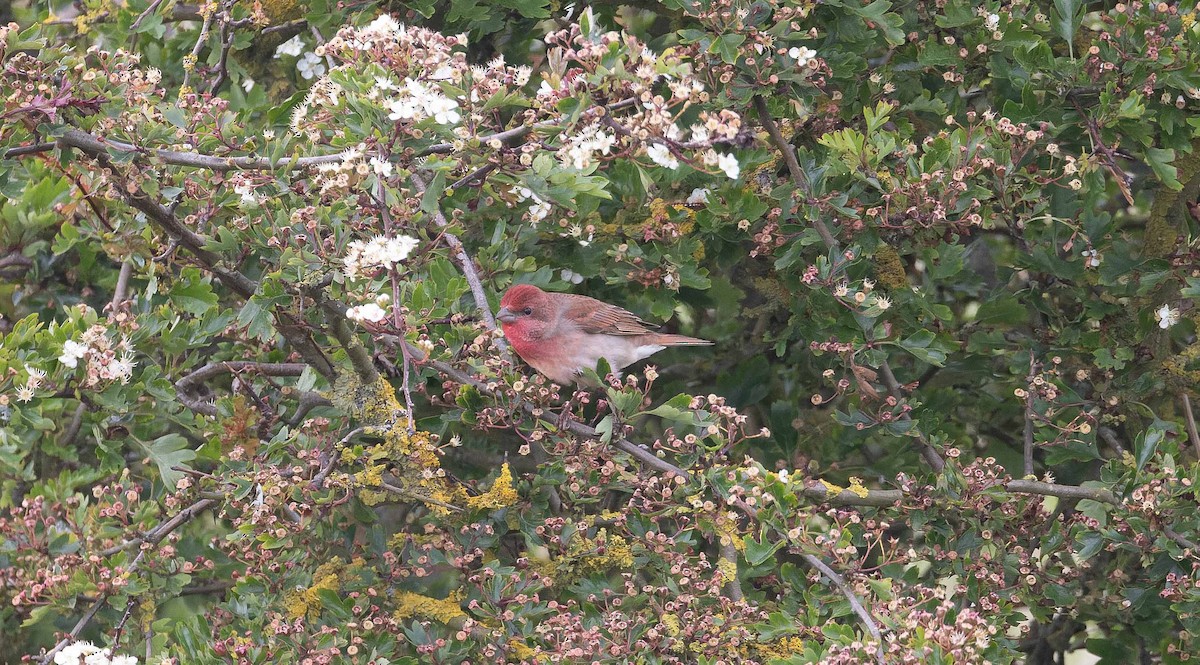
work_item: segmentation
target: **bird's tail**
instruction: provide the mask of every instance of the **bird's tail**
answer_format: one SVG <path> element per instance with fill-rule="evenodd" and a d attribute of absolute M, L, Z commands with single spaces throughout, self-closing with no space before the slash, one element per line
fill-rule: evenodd
<path fill-rule="evenodd" d="M 700 346 L 711 345 L 714 343 L 707 340 L 676 334 L 656 334 L 653 344 L 664 346 Z"/>

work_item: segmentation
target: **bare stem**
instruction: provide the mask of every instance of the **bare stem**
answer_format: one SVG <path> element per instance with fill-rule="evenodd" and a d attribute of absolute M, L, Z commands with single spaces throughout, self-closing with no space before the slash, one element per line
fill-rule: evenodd
<path fill-rule="evenodd" d="M 855 614 L 859 617 L 869 633 L 875 640 L 877 644 L 877 656 L 879 664 L 885 663 L 882 636 L 878 626 L 870 613 L 863 605 L 854 592 L 840 575 L 816 556 L 806 553 L 801 555 L 805 561 L 832 582 L 842 593 L 846 598 Z"/>

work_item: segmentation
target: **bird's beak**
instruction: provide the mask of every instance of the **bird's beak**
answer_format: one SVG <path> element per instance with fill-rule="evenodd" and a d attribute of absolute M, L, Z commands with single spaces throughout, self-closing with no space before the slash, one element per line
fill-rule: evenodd
<path fill-rule="evenodd" d="M 502 307 L 495 315 L 496 319 L 503 323 L 511 323 L 516 320 L 517 316 L 506 307 Z"/>

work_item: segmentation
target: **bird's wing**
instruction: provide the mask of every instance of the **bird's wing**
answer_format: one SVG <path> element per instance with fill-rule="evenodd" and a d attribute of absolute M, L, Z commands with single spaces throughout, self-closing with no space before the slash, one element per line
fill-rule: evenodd
<path fill-rule="evenodd" d="M 575 324 L 581 331 L 592 334 L 602 334 L 626 336 L 642 335 L 656 332 L 655 328 L 632 313 L 620 307 L 586 296 L 571 294 L 561 294 L 569 299 L 562 317 L 564 321 Z"/>

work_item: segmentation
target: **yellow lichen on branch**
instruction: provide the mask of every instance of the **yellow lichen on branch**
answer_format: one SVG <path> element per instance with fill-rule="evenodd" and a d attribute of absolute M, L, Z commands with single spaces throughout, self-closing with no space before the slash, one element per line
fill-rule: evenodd
<path fill-rule="evenodd" d="M 372 445 L 348 447 L 341 452 L 341 463 L 348 465 L 358 464 L 362 467 L 350 476 L 352 485 L 359 489 L 359 498 L 369 505 L 376 505 L 390 496 L 383 486 L 385 482 L 417 497 L 426 496 L 443 503 L 449 503 L 460 498 L 461 492 L 450 487 L 441 466 L 438 451 L 430 434 L 413 428 L 407 413 L 398 398 L 394 387 L 382 376 L 372 383 L 362 383 L 354 372 L 342 372 L 335 382 L 332 399 L 335 405 L 349 412 L 365 429 L 365 435 L 383 438 L 381 442 Z M 433 510 L 446 510 L 435 504 L 429 504 Z"/>

